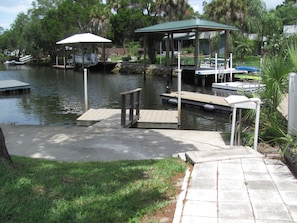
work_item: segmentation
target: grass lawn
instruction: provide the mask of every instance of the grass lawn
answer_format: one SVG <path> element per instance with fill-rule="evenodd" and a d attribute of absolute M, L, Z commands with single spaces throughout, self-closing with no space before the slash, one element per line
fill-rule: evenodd
<path fill-rule="evenodd" d="M 177 192 L 173 178 L 176 174 L 184 173 L 186 169 L 186 164 L 177 159 L 172 158 L 159 160 L 101 162 L 62 162 L 34 159 L 22 157 L 12 156 L 15 167 L 11 167 L 0 161 L 0 223 L 13 222 L 37 222 L 41 223 L 46 222 L 89 222 L 140 222 L 145 215 L 151 215 L 167 205 L 169 201 Z"/>

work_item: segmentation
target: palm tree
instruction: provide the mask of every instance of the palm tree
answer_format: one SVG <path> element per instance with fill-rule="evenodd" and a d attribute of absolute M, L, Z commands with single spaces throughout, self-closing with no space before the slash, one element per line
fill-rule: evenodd
<path fill-rule="evenodd" d="M 205 13 L 207 14 L 209 18 L 217 22 L 225 23 L 230 24 L 235 24 L 240 27 L 244 25 L 248 9 L 245 0 L 214 0 L 209 3 L 205 3 L 204 6 Z"/>
<path fill-rule="evenodd" d="M 168 21 L 181 20 L 185 18 L 185 16 L 189 13 L 186 13 L 189 8 L 189 6 L 187 0 L 156 0 L 156 10 L 158 14 L 164 18 L 163 20 Z"/>
<path fill-rule="evenodd" d="M 249 0 L 247 1 L 246 1 L 248 9 L 248 13 L 246 17 L 244 30 L 242 31 L 249 33 L 257 33 L 261 35 L 263 34 L 263 25 L 264 17 L 266 12 L 264 3 L 262 1 L 258 0 Z"/>
<path fill-rule="evenodd" d="M 263 73 L 262 80 L 265 85 L 265 89 L 264 93 L 262 97 L 267 103 L 268 107 L 269 107 L 271 112 L 275 112 L 277 109 L 284 96 L 288 91 L 288 74 L 289 74 L 291 70 L 291 66 L 288 65 L 287 58 L 283 55 L 276 55 L 265 59 L 263 65 Z"/>
<path fill-rule="evenodd" d="M 111 9 L 105 5 L 101 3 L 99 3 L 99 4 L 92 8 L 90 12 L 91 22 L 93 28 L 95 32 L 102 35 L 106 35 L 109 22 L 110 14 L 111 16 Z"/>
<path fill-rule="evenodd" d="M 290 45 L 288 50 L 291 61 L 294 67 L 295 68 L 293 68 L 296 73 L 297 71 L 297 42 L 295 42 Z"/>

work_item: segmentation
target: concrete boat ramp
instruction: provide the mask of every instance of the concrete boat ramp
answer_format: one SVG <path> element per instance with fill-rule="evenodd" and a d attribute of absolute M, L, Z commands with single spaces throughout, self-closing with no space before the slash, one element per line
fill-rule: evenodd
<path fill-rule="evenodd" d="M 1 125 L 5 137 L 8 150 L 11 155 L 27 156 L 27 157 L 69 161 L 122 160 L 157 159 L 180 155 L 192 161 L 194 165 L 193 171 L 187 170 L 181 189 L 182 191 L 178 197 L 173 223 L 202 222 L 209 223 L 228 222 L 260 223 L 269 222 L 274 223 L 279 222 L 290 223 L 297 222 L 297 180 L 285 164 L 278 160 L 267 159 L 252 149 L 245 147 L 238 147 L 230 148 L 228 140 L 219 132 L 159 129 L 111 128 L 101 127 L 96 124 L 88 127 L 70 126 L 35 126 Z"/>

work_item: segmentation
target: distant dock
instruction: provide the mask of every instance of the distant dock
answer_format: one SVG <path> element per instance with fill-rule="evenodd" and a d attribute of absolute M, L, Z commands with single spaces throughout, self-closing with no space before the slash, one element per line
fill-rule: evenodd
<path fill-rule="evenodd" d="M 145 110 L 140 110 L 140 118 L 133 127 L 140 128 L 148 128 L 177 129 L 177 115 L 178 115 L 176 110 L 147 110 L 143 109 Z M 99 109 L 90 109 L 82 115 L 76 120 L 77 125 L 82 126 L 89 126 L 95 124 L 100 127 L 117 128 L 121 128 L 121 109 L 111 109 L 101 108 Z"/>
<path fill-rule="evenodd" d="M 56 69 L 73 69 L 76 67 L 73 65 L 65 65 L 67 66 L 63 65 L 55 65 L 57 64 L 51 66 Z"/>
<path fill-rule="evenodd" d="M 0 95 L 4 95 L 19 94 L 29 93 L 31 89 L 31 88 L 30 84 L 23 82 L 15 80 L 3 80 L 1 81 L 0 82 Z"/>
<path fill-rule="evenodd" d="M 197 107 L 202 108 L 206 110 L 219 111 L 231 111 L 231 108 L 224 99 L 224 97 L 199 93 L 195 92 L 182 91 L 181 94 L 181 102 L 183 105 Z M 161 94 L 162 101 L 164 102 L 174 104 L 172 103 L 177 103 L 178 96 L 178 92 L 173 92 L 169 93 L 165 93 Z"/>
<path fill-rule="evenodd" d="M 204 87 L 207 86 L 211 86 L 212 83 L 216 83 L 220 80 L 226 82 L 229 78 L 233 79 L 235 74 L 247 74 L 247 71 L 243 70 L 238 70 L 233 68 L 231 69 L 219 69 L 215 70 L 214 68 L 202 67 L 197 70 L 196 71 L 194 67 L 186 67 L 182 69 L 182 79 L 187 82 L 189 83 L 193 83 L 196 85 L 200 85 Z"/>

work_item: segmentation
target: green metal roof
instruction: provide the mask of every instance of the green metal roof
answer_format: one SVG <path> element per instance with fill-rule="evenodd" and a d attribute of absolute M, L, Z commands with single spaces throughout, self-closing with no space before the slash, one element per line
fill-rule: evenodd
<path fill-rule="evenodd" d="M 239 30 L 235 27 L 210 21 L 198 19 L 192 19 L 190 20 L 184 20 L 178 21 L 168 22 L 147 27 L 138 29 L 134 32 L 139 33 L 156 33 L 173 32 L 177 32 L 194 31 L 192 30 L 197 29 L 200 31 L 210 31 L 231 30 Z"/>

